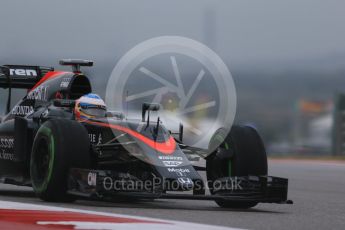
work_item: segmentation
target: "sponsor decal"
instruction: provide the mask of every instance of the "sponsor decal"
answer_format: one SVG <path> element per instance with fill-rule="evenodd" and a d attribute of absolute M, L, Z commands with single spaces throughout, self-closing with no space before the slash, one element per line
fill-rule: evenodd
<path fill-rule="evenodd" d="M 177 179 L 179 183 L 184 184 L 193 184 L 193 181 L 189 178 L 185 177 L 181 177 Z"/>
<path fill-rule="evenodd" d="M 183 162 L 183 157 L 173 156 L 159 156 L 158 158 L 161 160 L 164 165 L 164 166 L 169 167 L 176 167 L 182 164 Z"/>
<path fill-rule="evenodd" d="M 28 114 L 31 114 L 34 110 L 33 106 L 29 106 L 17 105 L 19 106 L 15 106 L 12 110 L 11 114 L 14 115 L 24 116 Z"/>
<path fill-rule="evenodd" d="M 0 140 L 0 148 L 12 149 L 14 146 L 14 138 L 5 137 L 1 137 Z"/>
<path fill-rule="evenodd" d="M 180 161 L 162 161 L 164 165 L 164 166 L 171 167 L 176 167 L 182 164 L 184 162 Z"/>
<path fill-rule="evenodd" d="M 183 157 L 173 156 L 159 156 L 158 158 L 161 160 L 166 160 L 179 161 L 183 161 Z"/>
<path fill-rule="evenodd" d="M 90 142 L 93 144 L 101 144 L 102 142 L 102 137 L 101 133 L 97 134 L 90 133 L 88 134 L 89 136 Z"/>
<path fill-rule="evenodd" d="M 10 76 L 18 76 L 37 77 L 38 75 L 36 70 L 30 69 L 10 69 Z"/>
<path fill-rule="evenodd" d="M 38 87 L 28 93 L 27 98 L 27 99 L 34 100 L 42 100 L 47 101 L 48 99 L 48 87 L 46 86 L 38 86 Z"/>
<path fill-rule="evenodd" d="M 63 78 L 61 83 L 60 86 L 62 88 L 68 88 L 69 85 L 72 78 L 70 77 L 68 78 Z"/>
<path fill-rule="evenodd" d="M 91 186 L 96 186 L 97 184 L 97 173 L 93 172 L 89 172 L 88 175 L 88 185 Z"/>
<path fill-rule="evenodd" d="M 190 173 L 190 170 L 189 169 L 177 168 L 168 168 L 166 169 L 170 172 L 179 173 Z"/>
<path fill-rule="evenodd" d="M 18 161 L 18 160 L 14 154 L 13 153 L 9 153 L 5 151 L 7 150 L 3 149 L 1 150 L 0 151 L 0 159 L 2 160 L 17 161 Z"/>
<path fill-rule="evenodd" d="M 186 176 L 186 173 L 180 172 L 176 172 L 176 175 L 180 177 L 182 177 Z"/>

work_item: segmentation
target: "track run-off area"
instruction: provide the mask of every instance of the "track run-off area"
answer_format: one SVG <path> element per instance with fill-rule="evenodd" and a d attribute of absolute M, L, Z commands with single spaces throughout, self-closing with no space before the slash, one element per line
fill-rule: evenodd
<path fill-rule="evenodd" d="M 269 160 L 269 175 L 289 178 L 289 199 L 294 201 L 294 205 L 260 204 L 250 210 L 233 210 L 220 208 L 212 201 L 160 200 L 130 203 L 116 203 L 97 201 L 79 200 L 73 203 L 46 203 L 36 198 L 31 188 L 0 184 L 0 221 L 1 229 L 23 229 L 27 230 L 36 229 L 74 229 L 154 229 L 197 229 L 201 230 L 205 229 L 215 230 L 240 228 L 241 229 L 342 229 L 345 222 L 345 162 L 329 162 L 306 160 Z"/>

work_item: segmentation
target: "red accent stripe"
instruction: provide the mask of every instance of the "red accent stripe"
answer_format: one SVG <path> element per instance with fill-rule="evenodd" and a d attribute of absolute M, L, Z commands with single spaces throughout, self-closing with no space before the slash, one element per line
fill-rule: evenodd
<path fill-rule="evenodd" d="M 174 138 L 171 135 L 167 141 L 162 143 L 154 141 L 135 131 L 125 127 L 117 125 L 99 122 L 90 121 L 88 120 L 83 121 L 89 124 L 97 125 L 114 129 L 127 133 L 130 135 L 143 142 L 152 148 L 162 153 L 167 155 L 171 154 L 175 151 L 176 147 L 176 143 Z"/>
<path fill-rule="evenodd" d="M 1 219 L 3 221 L 22 223 L 34 223 L 38 221 L 71 221 L 94 222 L 98 222 L 121 223 L 158 223 L 160 222 L 149 221 L 132 218 L 116 217 L 100 215 L 81 213 L 66 211 L 58 211 L 24 210 L 0 209 Z"/>
<path fill-rule="evenodd" d="M 44 77 L 40 79 L 30 91 L 34 90 L 36 88 L 44 82 L 46 81 L 54 78 L 61 74 L 67 73 L 68 72 L 60 71 L 52 71 L 48 72 L 48 73 L 44 75 Z"/>
<path fill-rule="evenodd" d="M 59 223 L 54 224 L 40 225 L 39 222 L 61 222 L 65 221 L 80 222 L 107 223 L 124 223 L 143 224 L 147 223 L 162 224 L 167 224 L 163 222 L 143 220 L 133 218 L 117 217 L 93 214 L 73 212 L 69 211 L 57 211 L 35 210 L 20 210 L 4 209 L 0 209 L 0 225 L 1 229 L 18 230 L 25 230 L 54 229 L 59 230 L 66 229 L 75 229 L 76 226 L 72 225 L 57 224 Z"/>

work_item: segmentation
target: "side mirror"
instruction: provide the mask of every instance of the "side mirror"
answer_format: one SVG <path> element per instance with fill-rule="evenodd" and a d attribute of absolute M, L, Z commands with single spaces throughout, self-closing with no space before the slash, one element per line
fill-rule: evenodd
<path fill-rule="evenodd" d="M 160 105 L 159 104 L 149 103 L 143 103 L 142 106 L 142 121 L 145 122 L 145 119 L 146 111 L 158 111 L 160 109 Z"/>

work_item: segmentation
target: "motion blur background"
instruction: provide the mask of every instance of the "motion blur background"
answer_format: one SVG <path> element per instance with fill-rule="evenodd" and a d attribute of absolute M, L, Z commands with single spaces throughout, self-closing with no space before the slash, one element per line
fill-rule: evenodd
<path fill-rule="evenodd" d="M 202 42 L 215 51 L 224 61 L 230 70 L 234 79 L 238 97 L 236 119 L 236 123 L 249 123 L 257 127 L 262 134 L 270 154 L 317 155 L 344 155 L 343 140 L 342 110 L 345 106 L 342 95 L 345 91 L 345 37 L 344 16 L 345 0 L 292 0 L 286 1 L 266 0 L 262 1 L 242 0 L 214 0 L 164 1 L 158 0 L 88 1 L 84 0 L 38 1 L 0 0 L 0 64 L 20 64 L 52 66 L 57 67 L 57 60 L 63 58 L 81 58 L 94 60 L 96 64 L 94 68 L 84 69 L 91 78 L 95 92 L 103 96 L 108 78 L 117 61 L 130 49 L 140 42 L 154 37 L 169 35 L 183 36 Z M 5 111 L 6 91 L 1 89 L 1 110 Z"/>

